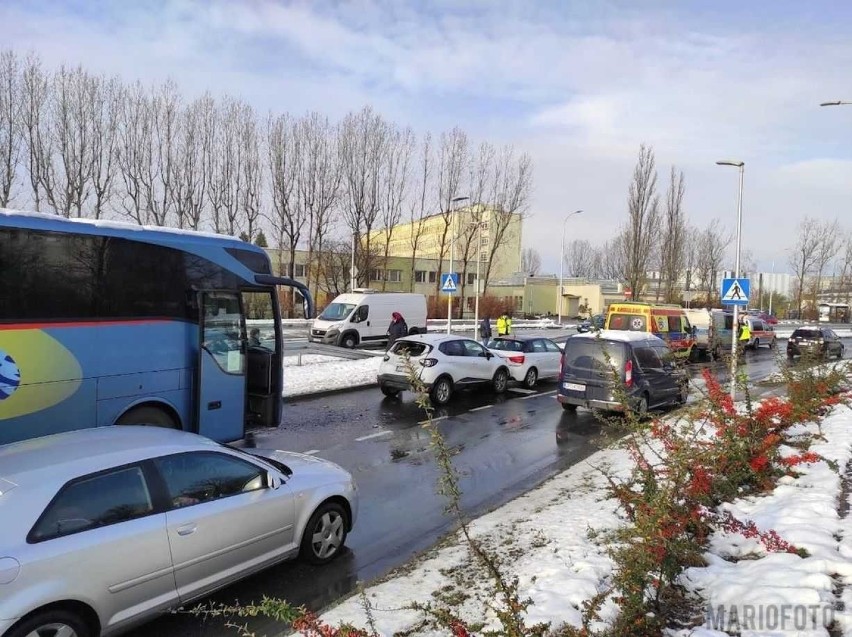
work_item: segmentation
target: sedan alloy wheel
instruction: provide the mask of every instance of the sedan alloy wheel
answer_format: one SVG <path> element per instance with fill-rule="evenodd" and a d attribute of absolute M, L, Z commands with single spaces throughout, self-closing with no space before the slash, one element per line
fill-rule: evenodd
<path fill-rule="evenodd" d="M 345 542 L 347 533 L 345 512 L 339 504 L 331 502 L 323 505 L 314 513 L 306 528 L 302 544 L 302 553 L 304 558 L 311 562 L 318 564 L 328 562 L 338 555 Z"/>

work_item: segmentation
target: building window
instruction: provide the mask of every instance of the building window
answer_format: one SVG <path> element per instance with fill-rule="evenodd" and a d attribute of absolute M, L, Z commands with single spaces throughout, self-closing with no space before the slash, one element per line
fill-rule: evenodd
<path fill-rule="evenodd" d="M 437 281 L 437 272 L 433 271 L 429 271 L 429 283 L 436 283 Z"/>
<path fill-rule="evenodd" d="M 488 246 L 489 244 L 489 238 L 487 237 L 481 237 L 480 241 L 480 245 L 483 247 Z"/>
<path fill-rule="evenodd" d="M 488 262 L 489 258 L 488 252 L 481 252 L 480 257 L 480 261 L 483 262 Z"/>
<path fill-rule="evenodd" d="M 466 300 L 466 305 L 468 310 L 473 310 L 475 306 L 475 297 L 467 297 Z"/>
<path fill-rule="evenodd" d="M 474 285 L 476 277 L 475 273 L 468 273 L 467 276 L 467 285 Z"/>
<path fill-rule="evenodd" d="M 372 269 L 370 272 L 370 281 L 383 281 L 383 270 L 379 269 Z"/>
<path fill-rule="evenodd" d="M 389 282 L 401 282 L 402 278 L 402 270 L 398 270 L 394 269 L 395 270 L 389 270 L 385 271 L 385 280 Z"/>
<path fill-rule="evenodd" d="M 480 222 L 480 227 L 482 232 L 486 232 L 488 229 L 488 223 L 487 221 L 484 221 Z"/>
<path fill-rule="evenodd" d="M 515 308 L 520 311 L 524 310 L 523 309 L 523 297 L 521 296 L 516 296 L 515 298 L 514 296 L 515 304 Z"/>
<path fill-rule="evenodd" d="M 294 278 L 305 278 L 306 268 L 305 264 L 295 264 L 294 269 Z"/>
<path fill-rule="evenodd" d="M 426 278 L 427 272 L 418 270 L 419 271 L 415 271 L 414 275 L 414 279 L 416 283 L 424 283 L 426 282 Z"/>

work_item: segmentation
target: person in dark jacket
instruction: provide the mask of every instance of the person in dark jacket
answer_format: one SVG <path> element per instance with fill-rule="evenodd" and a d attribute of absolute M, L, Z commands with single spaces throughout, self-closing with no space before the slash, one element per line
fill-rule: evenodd
<path fill-rule="evenodd" d="M 479 327 L 479 335 L 483 345 L 486 345 L 488 341 L 492 339 L 492 330 L 490 322 L 490 318 L 487 316 L 481 320 Z"/>
<path fill-rule="evenodd" d="M 408 335 L 408 328 L 407 324 L 402 316 L 399 312 L 394 312 L 392 315 L 392 320 L 387 333 L 388 337 L 388 349 L 393 345 L 396 340 L 407 335 Z"/>

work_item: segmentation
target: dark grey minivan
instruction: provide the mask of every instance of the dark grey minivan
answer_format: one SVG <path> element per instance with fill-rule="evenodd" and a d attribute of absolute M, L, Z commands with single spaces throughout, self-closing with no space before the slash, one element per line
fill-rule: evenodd
<path fill-rule="evenodd" d="M 629 407 L 639 414 L 644 414 L 651 408 L 686 403 L 688 389 L 688 378 L 685 372 L 676 366 L 672 351 L 664 341 L 647 333 L 606 330 L 597 333 L 579 334 L 568 338 L 565 344 L 557 398 L 565 410 L 575 410 L 577 406 L 610 411 L 623 411 L 621 397 L 626 397 Z M 623 394 L 617 391 L 616 382 L 621 383 Z"/>

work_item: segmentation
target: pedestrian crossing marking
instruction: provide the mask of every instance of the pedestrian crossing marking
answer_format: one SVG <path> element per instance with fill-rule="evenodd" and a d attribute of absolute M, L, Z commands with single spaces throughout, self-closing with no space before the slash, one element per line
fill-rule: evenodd
<path fill-rule="evenodd" d="M 748 305 L 749 301 L 750 285 L 749 279 L 745 278 L 727 278 L 722 280 L 721 293 L 721 303 L 727 305 Z"/>
<path fill-rule="evenodd" d="M 453 273 L 446 274 L 441 288 L 443 292 L 457 292 L 457 286 L 455 277 Z"/>

